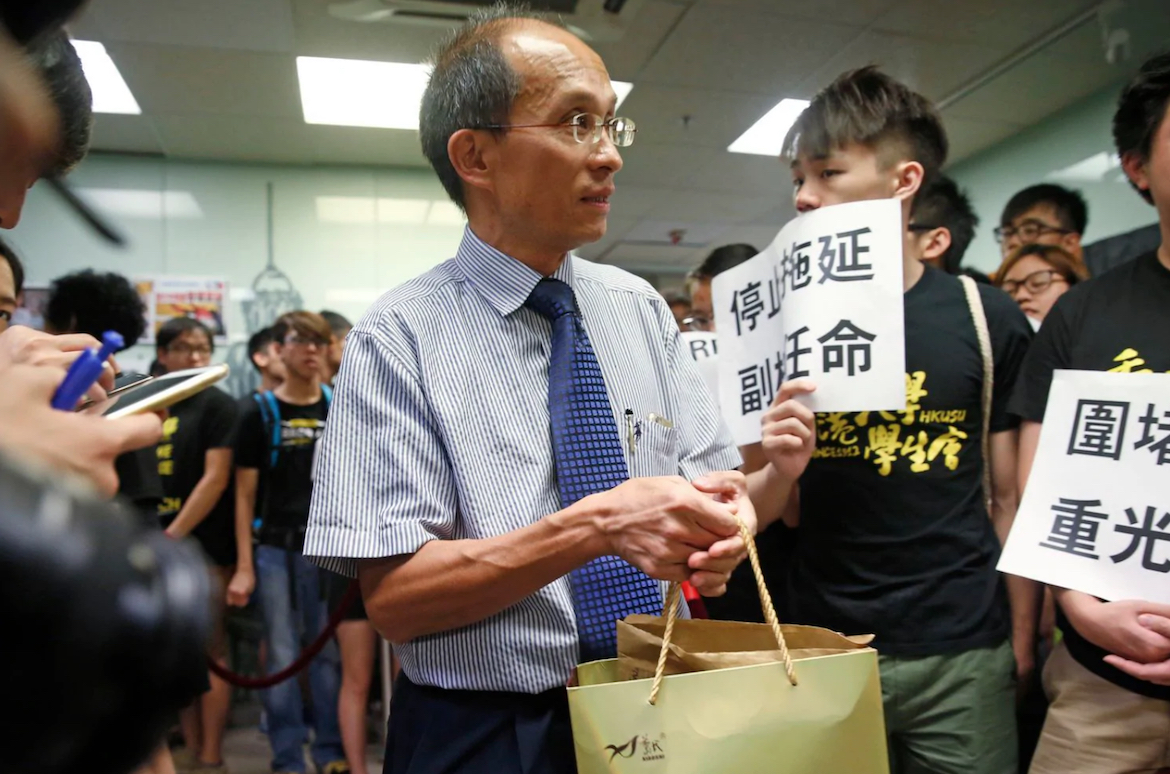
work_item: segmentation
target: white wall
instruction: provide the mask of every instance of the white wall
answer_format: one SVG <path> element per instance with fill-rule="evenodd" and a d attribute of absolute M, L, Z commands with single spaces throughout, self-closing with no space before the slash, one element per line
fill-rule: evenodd
<path fill-rule="evenodd" d="M 1156 222 L 1157 214 L 1128 184 L 1116 161 L 1111 134 L 1112 118 L 1121 84 L 1105 89 L 1009 139 L 946 170 L 969 194 L 982 223 L 965 259 L 966 264 L 988 271 L 997 268 L 1002 257 L 991 233 L 1007 200 L 1018 190 L 1039 182 L 1055 182 L 1081 191 L 1089 204 L 1089 222 L 1084 241 L 1088 243 Z"/>
<path fill-rule="evenodd" d="M 241 304 L 255 305 L 253 282 L 267 265 L 267 182 L 274 183 L 274 260 L 308 309 L 329 308 L 356 319 L 382 292 L 453 256 L 462 234 L 463 220 L 429 169 L 329 169 L 180 162 L 94 154 L 70 178 L 71 185 L 112 219 L 130 238 L 129 248 L 119 250 L 103 242 L 79 219 L 70 214 L 52 191 L 39 184 L 32 190 L 20 225 L 6 236 L 27 263 L 28 285 L 43 285 L 59 275 L 85 267 L 122 272 L 127 275 L 158 274 L 221 277 L 231 282 L 233 299 L 226 318 L 233 341 L 242 343 L 255 327 L 269 324 L 278 309 L 260 315 L 248 325 Z M 130 357 L 139 361 L 151 354 L 140 347 Z M 232 367 L 242 364 L 237 345 Z M 245 382 L 232 382 L 234 391 L 246 387 Z"/>

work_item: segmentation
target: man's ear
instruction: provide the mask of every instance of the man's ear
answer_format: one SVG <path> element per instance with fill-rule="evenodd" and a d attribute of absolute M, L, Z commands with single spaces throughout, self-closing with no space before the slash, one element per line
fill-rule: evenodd
<path fill-rule="evenodd" d="M 923 235 L 924 243 L 922 254 L 922 259 L 940 268 L 944 268 L 943 257 L 952 245 L 952 238 L 948 228 L 939 227 Z"/>
<path fill-rule="evenodd" d="M 1134 186 L 1143 192 L 1148 192 L 1150 186 L 1146 169 L 1147 163 L 1137 153 L 1131 152 L 1125 155 L 1122 159 L 1121 165 L 1125 173 Z"/>
<path fill-rule="evenodd" d="M 1075 256 L 1083 256 L 1082 243 L 1082 235 L 1074 232 L 1062 235 L 1061 246 L 1070 253 Z"/>
<path fill-rule="evenodd" d="M 449 159 L 457 173 L 466 185 L 491 191 L 495 185 L 492 175 L 496 141 L 489 132 L 480 130 L 460 129 L 449 138 L 447 147 Z"/>
<path fill-rule="evenodd" d="M 901 161 L 894 165 L 894 183 L 895 189 L 891 197 L 904 201 L 912 198 L 922 187 L 924 176 L 924 167 L 918 161 Z"/>

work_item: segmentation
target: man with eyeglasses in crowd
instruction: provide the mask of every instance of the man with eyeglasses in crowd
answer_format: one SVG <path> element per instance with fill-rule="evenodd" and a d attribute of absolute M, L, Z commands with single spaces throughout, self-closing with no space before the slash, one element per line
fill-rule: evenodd
<path fill-rule="evenodd" d="M 1083 262 L 1084 258 L 1082 241 L 1088 221 L 1088 209 L 1084 197 L 1078 192 L 1055 184 L 1045 183 L 1028 187 L 1014 194 L 1005 206 L 994 234 L 1001 247 L 1003 257 L 1007 258 L 1022 245 L 1034 243 L 1059 246 Z"/>
<path fill-rule="evenodd" d="M 278 672 L 292 664 L 303 648 L 325 627 L 329 613 L 324 603 L 318 568 L 306 560 L 302 552 L 313 484 L 312 471 L 317 443 L 323 434 L 331 401 L 331 389 L 321 383 L 321 371 L 333 337 L 329 324 L 317 313 L 297 310 L 280 316 L 270 329 L 275 353 L 284 364 L 284 379 L 273 391 L 255 394 L 253 403 L 240 420 L 236 443 L 236 510 L 235 531 L 238 563 L 227 592 L 227 604 L 244 607 L 255 589 L 265 624 L 270 674 Z M 310 754 L 321 774 L 348 773 L 338 719 L 340 680 L 339 655 L 336 642 L 331 639 L 307 667 L 314 729 Z M 272 772 L 305 773 L 304 745 L 308 739 L 305 709 L 298 680 L 294 677 L 262 692 L 267 721 L 267 733 L 273 753 Z M 253 553 L 253 533 L 255 524 L 257 544 Z"/>
<path fill-rule="evenodd" d="M 570 251 L 603 237 L 622 148 L 634 141 L 634 122 L 614 116 L 616 98 L 605 64 L 582 40 L 560 27 L 499 6 L 477 16 L 441 47 L 419 111 L 422 147 L 450 196 L 468 215 L 468 226 L 456 257 L 383 296 L 352 329 L 338 382 L 338 397 L 322 446 L 305 551 L 330 569 L 359 576 L 371 622 L 392 642 L 404 668 L 392 699 L 385 768 L 387 774 L 424 771 L 566 773 L 576 771 L 565 687 L 578 663 L 616 655 L 616 621 L 632 613 L 661 613 L 665 581 L 689 581 L 701 594 L 719 594 L 745 553 L 733 514 L 754 530 L 755 518 L 732 439 L 719 417 L 664 299 L 649 284 L 615 267 L 579 260 Z"/>
<path fill-rule="evenodd" d="M 163 486 L 163 501 L 158 510 L 161 525 L 170 537 L 178 539 L 190 536 L 198 541 L 209 561 L 217 595 L 213 613 L 215 625 L 208 655 L 225 666 L 227 645 L 221 596 L 232 576 L 236 558 L 232 495 L 233 441 L 237 415 L 236 401 L 214 385 L 172 406 L 163 425 L 163 437 L 157 448 L 158 474 Z M 186 747 L 176 758 L 176 764 L 187 771 L 210 772 L 223 771 L 222 743 L 230 709 L 231 685 L 211 672 L 209 689 L 179 715 Z M 163 374 L 209 366 L 214 349 L 213 334 L 201 321 L 181 316 L 163 323 L 156 336 L 156 360 Z"/>

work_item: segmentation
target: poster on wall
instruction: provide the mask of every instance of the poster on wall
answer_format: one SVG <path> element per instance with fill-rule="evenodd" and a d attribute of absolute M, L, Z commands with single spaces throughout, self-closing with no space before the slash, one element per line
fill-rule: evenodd
<path fill-rule="evenodd" d="M 200 321 L 211 330 L 217 345 L 228 344 L 228 338 L 225 322 L 228 284 L 225 280 L 212 278 L 159 276 L 136 278 L 135 285 L 146 306 L 147 328 L 139 344 L 154 344 L 158 329 L 169 320 L 179 317 L 188 317 Z"/>
<path fill-rule="evenodd" d="M 49 296 L 49 288 L 42 286 L 25 286 L 21 295 L 21 303 L 14 311 L 10 324 L 24 326 L 38 330 L 44 330 L 44 317 Z"/>

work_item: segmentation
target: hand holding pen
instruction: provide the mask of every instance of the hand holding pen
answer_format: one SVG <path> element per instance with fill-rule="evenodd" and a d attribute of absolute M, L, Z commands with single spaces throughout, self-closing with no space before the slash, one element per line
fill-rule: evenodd
<path fill-rule="evenodd" d="M 92 336 L 84 334 L 51 335 L 22 326 L 13 326 L 0 334 L 0 370 L 17 364 L 57 368 L 66 371 L 85 351 L 102 347 L 100 342 Z M 95 386 L 89 392 L 89 398 L 99 401 L 105 397 L 104 392 L 113 388 L 114 368 L 103 368 Z"/>

